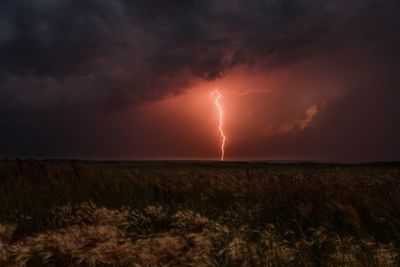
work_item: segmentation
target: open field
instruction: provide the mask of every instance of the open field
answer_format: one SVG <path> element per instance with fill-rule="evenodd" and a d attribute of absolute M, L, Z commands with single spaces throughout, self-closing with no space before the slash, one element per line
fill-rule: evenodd
<path fill-rule="evenodd" d="M 0 161 L 0 266 L 364 266 L 398 266 L 400 262 L 400 164 L 345 165 L 238 163 L 188 162 L 92 162 L 70 161 Z"/>

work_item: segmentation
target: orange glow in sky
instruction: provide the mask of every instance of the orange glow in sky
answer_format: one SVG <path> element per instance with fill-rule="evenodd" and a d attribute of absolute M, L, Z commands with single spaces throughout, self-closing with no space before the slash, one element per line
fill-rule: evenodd
<path fill-rule="evenodd" d="M 240 160 L 273 158 L 282 156 L 275 150 L 276 139 L 306 131 L 314 122 L 323 108 L 322 103 L 331 98 L 328 90 L 324 91 L 324 87 L 320 84 L 308 83 L 303 74 L 299 77 L 292 75 L 293 81 L 289 82 L 287 72 L 269 72 L 268 74 L 239 69 L 217 80 L 197 82 L 178 94 L 155 101 L 150 101 L 132 110 L 122 123 L 129 123 L 133 129 L 123 133 L 127 136 L 137 136 L 130 146 L 128 151 L 135 151 L 129 156 L 133 158 L 186 160 L 184 159 L 207 160 L 213 159 L 222 160 Z M 316 93 L 312 88 L 320 88 Z M 153 140 L 146 143 L 142 140 Z"/>
<path fill-rule="evenodd" d="M 224 133 L 223 127 L 224 115 L 222 104 L 221 105 L 222 93 L 217 89 L 210 94 L 215 97 L 214 102 L 216 108 L 218 113 L 218 130 L 220 134 L 221 141 L 221 145 L 220 147 L 221 153 L 220 160 L 223 161 L 225 160 L 225 151 L 226 137 Z M 274 91 L 266 90 L 260 90 L 254 89 L 256 90 L 250 90 L 241 92 L 231 91 L 229 92 L 239 96 L 243 96 L 254 93 L 269 93 Z"/>

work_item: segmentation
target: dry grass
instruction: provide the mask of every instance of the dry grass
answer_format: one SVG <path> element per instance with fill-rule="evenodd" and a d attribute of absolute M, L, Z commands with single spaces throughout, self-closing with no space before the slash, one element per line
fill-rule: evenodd
<path fill-rule="evenodd" d="M 0 266 L 399 266 L 400 172 L 397 167 L 377 167 L 372 166 L 354 167 L 286 165 L 167 165 L 78 163 L 58 162 L 1 162 L 0 167 Z"/>
<path fill-rule="evenodd" d="M 264 230 L 256 231 L 243 226 L 238 229 L 220 224 L 192 211 L 180 211 L 172 215 L 161 207 L 149 206 L 142 211 L 129 209 L 115 210 L 99 207 L 92 203 L 84 203 L 71 214 L 71 207 L 60 207 L 55 216 L 65 227 L 57 230 L 41 233 L 10 242 L 13 227 L 2 225 L 0 229 L 7 229 L 7 237 L 1 244 L 0 264 L 12 266 L 52 266 L 56 265 L 71 266 L 75 265 L 86 266 L 112 265 L 119 266 L 263 266 L 280 266 L 284 265 L 313 266 L 321 265 L 332 266 L 396 266 L 397 251 L 393 245 L 384 245 L 368 240 L 356 240 L 351 237 L 341 238 L 332 236 L 321 229 L 314 232 L 311 238 L 302 238 L 293 242 L 279 235 L 274 226 L 270 225 Z M 162 228 L 156 228 L 159 223 L 163 224 Z M 147 229 L 154 229 L 150 233 Z"/>

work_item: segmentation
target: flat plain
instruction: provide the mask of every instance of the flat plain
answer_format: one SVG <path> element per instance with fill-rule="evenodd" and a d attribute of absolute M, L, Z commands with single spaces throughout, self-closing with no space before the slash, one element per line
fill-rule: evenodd
<path fill-rule="evenodd" d="M 56 161 L 22 160 L 0 160 L 0 266 L 398 266 L 400 262 L 400 165 L 395 163 L 382 163 L 357 165 L 300 163 L 290 164 L 243 162 L 128 162 Z"/>

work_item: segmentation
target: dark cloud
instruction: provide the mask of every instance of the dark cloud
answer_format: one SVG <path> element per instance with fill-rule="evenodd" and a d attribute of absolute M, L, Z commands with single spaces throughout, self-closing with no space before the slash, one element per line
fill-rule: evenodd
<path fill-rule="evenodd" d="M 60 94 L 72 87 L 79 88 L 84 91 L 92 89 L 105 94 L 104 99 L 97 99 L 96 103 L 82 103 L 98 105 L 97 101 L 109 102 L 119 98 L 116 94 L 133 98 L 160 97 L 181 89 L 189 84 L 194 78 L 213 79 L 221 77 L 227 69 L 241 63 L 254 63 L 270 56 L 271 60 L 286 63 L 301 57 L 302 51 L 298 51 L 318 37 L 323 31 L 320 25 L 305 25 L 290 29 L 294 23 L 304 23 L 308 15 L 302 3 L 294 4 L 290 1 L 263 3 L 253 3 L 248 6 L 240 2 L 230 4 L 238 7 L 233 10 L 226 9 L 229 3 L 207 1 L 42 1 L 2 1 L 2 25 L 5 29 L 0 51 L 2 81 L 9 84 L 9 77 L 13 75 L 15 85 L 29 77 L 38 81 L 30 89 L 40 95 L 43 91 L 40 85 L 51 79 L 58 84 Z M 78 99 L 72 99 L 73 103 L 82 104 Z"/>
<path fill-rule="evenodd" d="M 339 64 L 348 51 L 368 50 L 379 52 L 364 59 L 363 64 L 373 64 L 377 62 L 391 71 L 390 75 L 395 76 L 399 59 L 397 30 L 399 25 L 399 3 L 394 0 L 358 0 L 354 1 L 334 0 L 260 0 L 248 1 L 230 0 L 204 1 L 178 0 L 174 1 L 148 0 L 90 0 L 86 1 L 70 0 L 5 0 L 0 3 L 0 145 L 2 155 L 84 155 L 78 151 L 92 151 L 111 134 L 106 129 L 110 123 L 104 114 L 118 113 L 146 102 L 176 95 L 197 82 L 219 79 L 236 66 L 243 65 L 259 70 L 283 68 L 313 57 L 337 54 L 337 58 L 331 64 Z M 375 80 L 384 83 L 349 84 L 348 93 L 322 113 L 315 115 L 321 120 L 320 129 L 315 135 L 323 137 L 327 128 L 342 131 L 345 126 L 359 120 L 354 109 L 360 109 L 359 116 L 372 108 L 377 109 L 377 114 L 369 116 L 376 122 L 385 118 L 382 123 L 374 126 L 391 132 L 381 134 L 397 133 L 399 129 L 392 129 L 397 112 L 393 100 L 397 95 L 398 81 L 394 78 L 390 81 L 381 78 L 390 72 L 383 72 Z M 372 75 L 373 67 L 362 71 L 346 68 L 361 80 L 363 75 Z M 356 136 L 345 132 L 336 132 L 338 136 L 351 139 Z M 371 99 L 379 99 L 381 106 L 368 106 Z M 285 142 L 309 137 L 296 137 L 284 136 Z M 352 115 L 340 120 L 343 109 Z M 115 125 L 119 132 L 124 130 L 122 125 Z M 360 139 L 360 146 L 371 141 Z M 357 131 L 363 125 L 353 126 L 353 131 Z"/>

